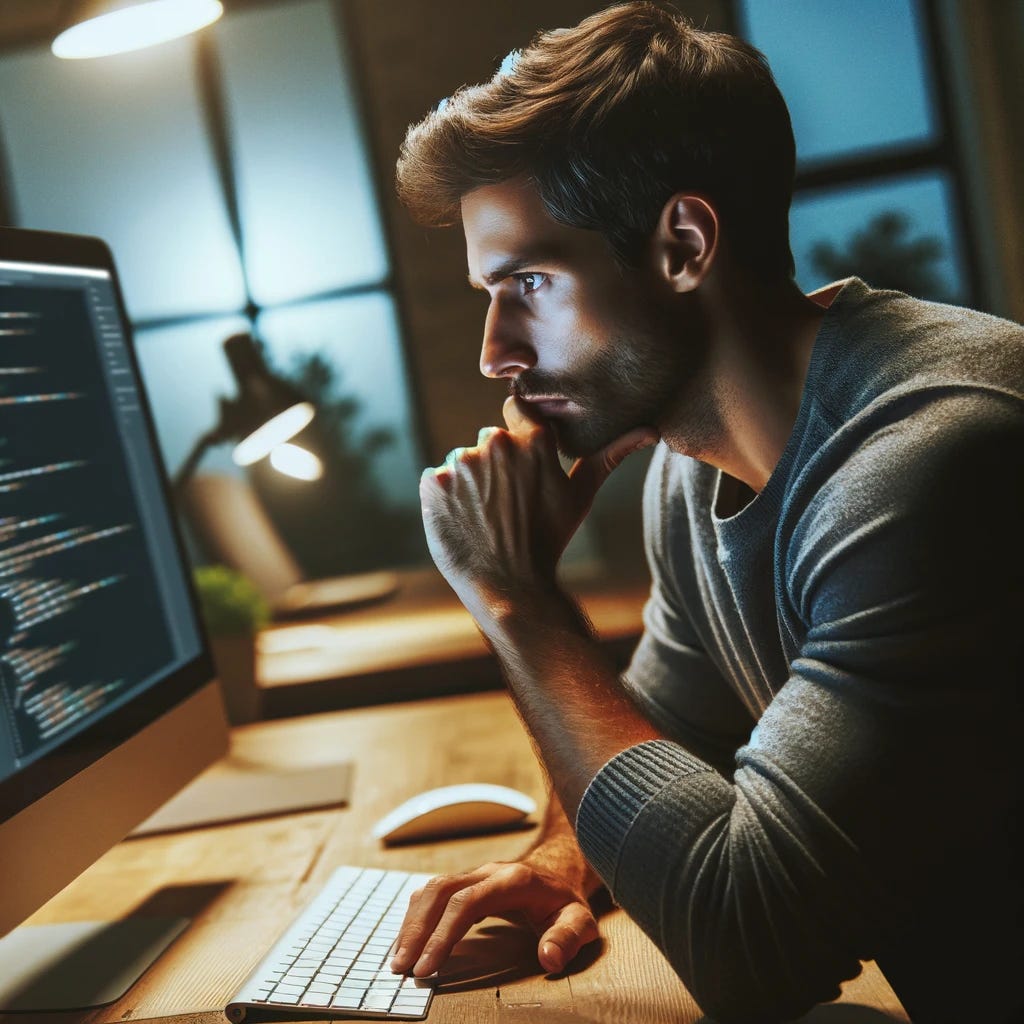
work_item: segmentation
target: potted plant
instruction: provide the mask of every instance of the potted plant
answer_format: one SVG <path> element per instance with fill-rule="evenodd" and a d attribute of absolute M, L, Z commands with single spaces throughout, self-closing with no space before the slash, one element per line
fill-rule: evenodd
<path fill-rule="evenodd" d="M 228 717 L 235 724 L 253 721 L 261 717 L 262 701 L 256 678 L 256 634 L 269 620 L 269 605 L 247 576 L 221 565 L 198 567 L 194 575 L 202 615 L 209 634 L 213 658 L 224 696 Z"/>

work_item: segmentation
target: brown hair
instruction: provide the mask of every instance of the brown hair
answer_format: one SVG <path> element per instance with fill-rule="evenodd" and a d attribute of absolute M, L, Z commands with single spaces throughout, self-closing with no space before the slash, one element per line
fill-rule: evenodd
<path fill-rule="evenodd" d="M 706 195 L 715 205 L 736 257 L 770 273 L 793 274 L 787 224 L 795 164 L 795 146 L 788 112 L 763 54 L 734 36 L 701 30 L 677 12 L 647 1 L 618 4 L 585 19 L 577 27 L 540 33 L 526 50 L 510 56 L 489 83 L 462 88 L 406 133 L 397 167 L 397 193 L 418 222 L 439 227 L 459 223 L 461 198 L 473 189 L 523 176 L 533 181 L 551 217 L 565 224 L 601 232 L 622 264 L 638 266 L 665 202 L 683 189 Z"/>

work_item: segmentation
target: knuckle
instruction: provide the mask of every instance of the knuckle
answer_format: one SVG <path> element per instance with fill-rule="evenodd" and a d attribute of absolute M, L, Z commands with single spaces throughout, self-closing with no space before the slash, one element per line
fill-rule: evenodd
<path fill-rule="evenodd" d="M 476 886 L 462 889 L 455 893 L 449 900 L 449 907 L 451 911 L 457 915 L 465 913 L 475 900 L 478 894 L 475 890 Z"/>
<path fill-rule="evenodd" d="M 504 884 L 513 887 L 520 887 L 528 884 L 534 879 L 534 872 L 529 866 L 520 862 L 515 862 L 502 865 L 496 873 Z"/>
<path fill-rule="evenodd" d="M 454 886 L 458 885 L 456 877 L 451 875 L 440 875 L 429 880 L 417 893 L 417 901 L 434 901 L 445 896 Z"/>
<path fill-rule="evenodd" d="M 426 933 L 426 929 L 422 923 L 415 922 L 405 925 L 401 930 L 401 935 L 404 942 L 411 944 L 419 945 Z"/>

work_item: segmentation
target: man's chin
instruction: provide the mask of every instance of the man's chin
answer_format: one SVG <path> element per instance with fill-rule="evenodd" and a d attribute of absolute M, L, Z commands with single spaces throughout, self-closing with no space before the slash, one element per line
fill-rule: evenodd
<path fill-rule="evenodd" d="M 555 435 L 556 445 L 559 452 L 563 457 L 572 460 L 588 457 L 598 452 L 614 439 L 597 436 L 590 432 L 584 430 L 580 430 L 578 425 L 556 420 L 551 420 L 552 425 Z"/>

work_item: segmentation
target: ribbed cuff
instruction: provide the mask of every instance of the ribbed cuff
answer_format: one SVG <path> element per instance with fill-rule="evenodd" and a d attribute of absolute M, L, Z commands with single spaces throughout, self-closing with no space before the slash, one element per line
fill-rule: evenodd
<path fill-rule="evenodd" d="M 621 851 L 627 835 L 644 805 L 666 786 L 687 775 L 715 770 L 677 745 L 665 740 L 655 740 L 639 744 L 621 752 L 603 766 L 588 786 L 581 801 L 576 820 L 577 838 L 584 856 L 612 892 L 616 891 L 616 877 Z"/>

